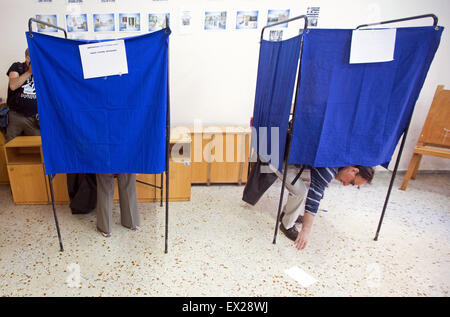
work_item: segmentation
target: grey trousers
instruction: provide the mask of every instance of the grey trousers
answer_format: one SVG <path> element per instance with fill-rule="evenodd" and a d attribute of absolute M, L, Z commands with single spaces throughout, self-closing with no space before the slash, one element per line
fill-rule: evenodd
<path fill-rule="evenodd" d="M 136 174 L 122 173 L 118 174 L 118 183 L 120 206 L 121 224 L 127 228 L 134 229 L 139 225 L 139 216 L 137 203 L 136 184 Z M 105 233 L 111 233 L 112 214 L 114 187 L 114 174 L 110 173 L 106 174 L 96 174 L 97 184 L 97 226 L 99 230 Z"/>
<path fill-rule="evenodd" d="M 23 131 L 25 135 L 30 136 L 39 136 L 40 134 L 39 122 L 34 116 L 30 117 L 26 117 L 21 114 L 14 111 L 10 110 L 8 116 L 9 121 L 6 132 L 5 139 L 5 144 L 17 136 L 20 136 Z"/>
<path fill-rule="evenodd" d="M 288 168 L 285 186 L 289 193 L 288 196 L 287 201 L 282 210 L 285 214 L 282 220 L 284 227 L 288 229 L 294 226 L 297 219 L 305 205 L 307 192 L 307 188 L 303 181 L 299 178 L 293 186 L 291 183 L 299 171 L 299 169 L 293 166 L 288 166 Z M 273 169 L 279 179 L 282 180 L 284 176 L 277 169 Z"/>

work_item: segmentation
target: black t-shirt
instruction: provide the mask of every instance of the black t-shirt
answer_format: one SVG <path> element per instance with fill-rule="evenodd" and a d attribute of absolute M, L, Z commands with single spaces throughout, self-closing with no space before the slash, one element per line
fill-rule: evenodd
<path fill-rule="evenodd" d="M 8 87 L 7 104 L 10 109 L 19 113 L 27 117 L 36 115 L 37 111 L 37 103 L 34 84 L 33 76 L 30 76 L 22 86 L 13 91 Z M 27 71 L 27 66 L 25 62 L 23 63 L 17 62 L 13 63 L 7 72 L 7 76 L 9 76 L 9 73 L 13 71 L 19 73 L 20 76 Z"/>

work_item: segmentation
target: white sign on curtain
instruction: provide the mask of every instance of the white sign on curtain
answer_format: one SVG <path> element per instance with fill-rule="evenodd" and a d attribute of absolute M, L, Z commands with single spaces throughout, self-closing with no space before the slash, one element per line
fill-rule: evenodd
<path fill-rule="evenodd" d="M 351 43 L 350 58 L 350 64 L 359 63 L 372 63 L 393 61 L 394 56 L 396 33 L 396 29 L 381 29 L 379 30 L 353 30 Z"/>
<path fill-rule="evenodd" d="M 116 75 L 128 74 L 128 70 L 124 40 L 117 40 L 115 41 L 108 41 L 83 45 L 79 45 L 81 60 L 83 69 L 84 79 Z"/>

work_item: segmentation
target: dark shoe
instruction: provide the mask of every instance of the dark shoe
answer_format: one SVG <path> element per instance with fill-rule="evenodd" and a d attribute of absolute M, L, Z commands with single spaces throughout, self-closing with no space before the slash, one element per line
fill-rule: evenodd
<path fill-rule="evenodd" d="M 303 221 L 303 216 L 301 215 L 300 214 L 296 220 L 296 224 L 297 223 L 301 224 Z M 281 222 L 285 214 L 283 211 L 280 215 L 280 220 Z"/>
<path fill-rule="evenodd" d="M 295 225 L 291 228 L 290 229 L 286 229 L 283 224 L 282 222 L 280 225 L 280 229 L 290 240 L 294 241 L 296 240 L 299 233 L 296 228 Z"/>

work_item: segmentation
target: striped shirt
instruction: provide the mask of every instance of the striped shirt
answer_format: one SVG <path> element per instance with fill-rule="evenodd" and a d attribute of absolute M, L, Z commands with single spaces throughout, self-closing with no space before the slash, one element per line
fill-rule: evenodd
<path fill-rule="evenodd" d="M 315 215 L 317 212 L 320 202 L 323 197 L 324 191 L 326 187 L 338 173 L 338 168 L 334 167 L 311 167 L 310 170 L 311 178 L 311 182 L 309 190 L 307 195 L 307 199 L 305 205 L 305 212 Z"/>

